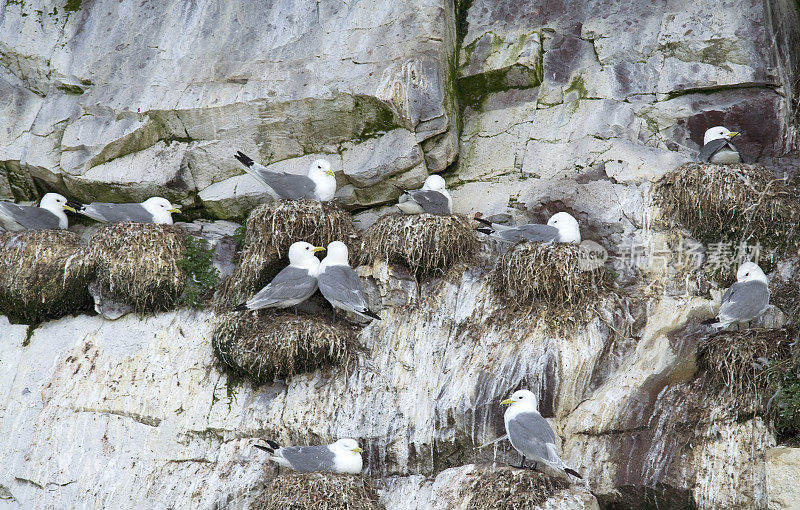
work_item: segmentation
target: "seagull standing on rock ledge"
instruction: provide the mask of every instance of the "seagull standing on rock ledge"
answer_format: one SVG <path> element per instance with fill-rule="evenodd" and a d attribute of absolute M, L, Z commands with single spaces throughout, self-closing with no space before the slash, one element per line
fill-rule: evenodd
<path fill-rule="evenodd" d="M 319 159 L 312 162 L 308 169 L 306 176 L 271 170 L 253 160 L 239 150 L 234 157 L 244 165 L 246 172 L 254 177 L 265 185 L 272 196 L 277 199 L 310 199 L 326 203 L 334 198 L 336 190 L 336 179 L 329 162 L 324 159 Z"/>
<path fill-rule="evenodd" d="M 378 315 L 371 311 L 367 305 L 359 277 L 349 264 L 349 255 L 347 246 L 342 241 L 333 241 L 327 247 L 327 255 L 322 261 L 319 268 L 318 282 L 320 293 L 334 306 L 334 321 L 336 308 L 351 312 L 368 319 L 381 319 Z"/>
<path fill-rule="evenodd" d="M 722 126 L 717 126 L 709 129 L 705 132 L 704 139 L 704 144 L 698 156 L 701 162 L 723 164 L 734 164 L 742 162 L 741 156 L 738 150 L 730 140 L 734 137 L 739 135 L 739 132 L 732 132 Z"/>
<path fill-rule="evenodd" d="M 420 214 L 425 213 L 448 216 L 452 214 L 452 199 L 446 188 L 445 180 L 440 176 L 435 174 L 427 177 L 422 188 L 418 190 L 406 190 L 398 187 L 402 192 L 398 202 L 397 207 L 406 214 Z"/>

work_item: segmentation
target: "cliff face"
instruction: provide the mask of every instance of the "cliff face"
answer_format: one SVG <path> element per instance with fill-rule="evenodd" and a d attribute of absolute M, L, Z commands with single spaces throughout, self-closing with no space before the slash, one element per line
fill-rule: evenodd
<path fill-rule="evenodd" d="M 760 418 L 737 416 L 710 391 L 695 364 L 698 335 L 686 323 L 710 313 L 712 305 L 684 273 L 629 259 L 634 244 L 652 251 L 667 237 L 650 226 L 649 183 L 695 155 L 707 127 L 720 124 L 743 131 L 739 147 L 751 160 L 767 164 L 777 175 L 794 174 L 797 163 L 795 109 L 800 22 L 794 1 L 782 0 L 596 2 L 527 0 L 306 2 L 286 0 L 265 3 L 81 1 L 0 2 L 0 199 L 27 200 L 52 189 L 78 200 L 133 201 L 158 193 L 209 219 L 237 219 L 267 196 L 231 156 L 237 149 L 279 169 L 298 171 L 320 154 L 332 161 L 340 189 L 338 196 L 367 227 L 397 195 L 394 186 L 417 187 L 429 173 L 444 171 L 458 213 L 508 214 L 518 221 L 543 219 L 565 209 L 580 219 L 584 237 L 603 243 L 629 292 L 597 301 L 587 321 L 553 328 L 546 321 L 513 313 L 490 290 L 486 272 L 493 253 L 487 249 L 478 265 L 417 283 L 403 271 L 383 264 L 360 268 L 384 320 L 365 327 L 358 338 L 363 347 L 355 366 L 313 372 L 258 388 L 229 378 L 215 362 L 210 342 L 214 313 L 180 311 L 108 321 L 96 316 L 67 317 L 29 330 L 0 318 L 0 502 L 9 507 L 125 507 L 145 499 L 152 507 L 247 507 L 270 472 L 253 440 L 272 436 L 283 442 L 317 442 L 348 436 L 361 438 L 368 475 L 379 478 L 381 502 L 388 508 L 463 508 L 468 500 L 470 464 L 515 460 L 506 441 L 479 448 L 504 434 L 499 400 L 520 387 L 533 388 L 559 437 L 562 457 L 588 481 L 549 501 L 548 508 L 642 507 L 781 508 L 796 500 L 787 481 L 798 456 L 792 448 L 774 448 L 776 438 Z"/>

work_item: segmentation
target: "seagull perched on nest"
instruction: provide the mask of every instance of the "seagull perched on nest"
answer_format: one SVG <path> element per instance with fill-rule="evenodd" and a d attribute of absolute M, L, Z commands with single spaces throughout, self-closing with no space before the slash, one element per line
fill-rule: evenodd
<path fill-rule="evenodd" d="M 316 258 L 315 252 L 324 251 L 325 247 L 316 247 L 309 243 L 300 241 L 293 243 L 288 250 L 289 265 L 278 273 L 272 281 L 246 302 L 235 307 L 233 311 L 255 310 L 268 307 L 275 308 L 285 308 L 298 305 L 313 295 L 317 288 L 317 278 L 321 262 Z"/>
<path fill-rule="evenodd" d="M 730 286 L 724 294 L 716 317 L 703 323 L 713 325 L 715 329 L 725 328 L 734 322 L 738 323 L 749 322 L 761 315 L 768 306 L 770 295 L 767 278 L 763 271 L 756 263 L 746 262 L 740 266 L 737 272 L 737 282 Z"/>
<path fill-rule="evenodd" d="M 342 241 L 333 241 L 327 247 L 327 255 L 322 261 L 319 268 L 318 281 L 320 292 L 334 307 L 334 318 L 336 308 L 355 313 L 364 318 L 381 320 L 379 316 L 370 310 L 367 304 L 359 277 L 349 264 L 349 255 L 347 246 Z"/>
<path fill-rule="evenodd" d="M 582 479 L 579 473 L 565 466 L 555 449 L 555 434 L 546 420 L 539 414 L 537 396 L 528 390 L 518 390 L 508 399 L 502 400 L 501 404 L 510 406 L 504 413 L 505 426 L 511 445 L 521 454 L 522 458 L 520 467 L 524 468 L 525 458 L 533 460 L 535 470 L 538 463 L 544 464 L 558 471 L 562 471 Z"/>
<path fill-rule="evenodd" d="M 398 187 L 402 193 L 398 200 L 397 207 L 406 214 L 419 214 L 426 213 L 438 215 L 452 215 L 452 199 L 446 188 L 445 179 L 438 175 L 434 174 L 427 177 L 421 189 L 417 190 L 405 190 Z"/>
<path fill-rule="evenodd" d="M 18 205 L 10 202 L 0 202 L 0 226 L 5 230 L 15 232 L 25 230 L 64 229 L 68 228 L 68 220 L 64 211 L 76 212 L 74 208 L 70 205 L 65 197 L 57 193 L 47 193 L 42 197 L 39 206 Z"/>
<path fill-rule="evenodd" d="M 180 209 L 172 204 L 164 197 L 152 197 L 141 203 L 125 203 L 119 204 L 94 202 L 86 205 L 74 204 L 74 208 L 81 214 L 101 222 L 111 223 L 132 222 L 140 223 L 173 224 L 171 213 L 181 213 Z"/>
<path fill-rule="evenodd" d="M 704 144 L 700 151 L 698 158 L 701 162 L 725 164 L 733 164 L 742 162 L 741 156 L 738 150 L 730 140 L 734 137 L 739 135 L 739 132 L 732 132 L 722 126 L 717 126 L 706 130 L 704 137 Z"/>
<path fill-rule="evenodd" d="M 528 224 L 512 227 L 508 227 L 496 224 L 481 218 L 474 218 L 488 227 L 478 227 L 477 231 L 504 242 L 513 243 L 521 242 L 568 243 L 580 244 L 581 236 L 578 222 L 573 216 L 565 212 L 560 212 L 553 215 L 548 221 L 546 225 L 536 224 Z"/>
<path fill-rule="evenodd" d="M 362 450 L 355 439 L 343 438 L 331 444 L 323 446 L 299 446 L 281 447 L 273 441 L 267 440 L 269 446 L 255 445 L 254 446 L 271 454 L 270 459 L 278 464 L 292 469 L 299 472 L 310 472 L 329 471 L 338 473 L 359 474 L 362 469 Z"/>
<path fill-rule="evenodd" d="M 319 159 L 312 162 L 308 169 L 306 176 L 271 170 L 255 162 L 239 150 L 234 157 L 243 164 L 247 172 L 265 185 L 272 196 L 277 199 L 311 199 L 321 202 L 333 200 L 336 190 L 336 179 L 329 162 L 324 159 Z"/>

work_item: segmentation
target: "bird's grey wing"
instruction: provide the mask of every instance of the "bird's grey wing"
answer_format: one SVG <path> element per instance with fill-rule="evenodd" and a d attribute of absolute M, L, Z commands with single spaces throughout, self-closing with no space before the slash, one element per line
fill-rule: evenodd
<path fill-rule="evenodd" d="M 551 242 L 557 240 L 559 232 L 557 228 L 548 225 L 534 224 L 528 224 L 509 228 L 496 232 L 496 235 L 502 239 L 509 242 L 518 242 L 522 241 L 535 242 Z"/>
<path fill-rule="evenodd" d="M 451 213 L 447 197 L 443 194 L 434 190 L 410 190 L 405 192 L 427 213 L 441 215 L 450 215 Z"/>
<path fill-rule="evenodd" d="M 512 445 L 527 457 L 538 457 L 553 462 L 557 462 L 559 458 L 553 459 L 547 446 L 548 443 L 555 444 L 555 434 L 545 419 L 538 413 L 521 413 L 508 422 L 507 432 Z"/>
<path fill-rule="evenodd" d="M 721 305 L 718 313 L 718 317 L 734 319 L 751 319 L 758 315 L 769 303 L 769 289 L 767 285 L 759 281 L 751 281 L 747 282 L 736 282 L 727 290 L 723 296 Z"/>
<path fill-rule="evenodd" d="M 284 447 L 279 450 L 279 455 L 288 461 L 293 469 L 299 472 L 333 471 L 335 467 L 334 453 L 326 446 L 296 446 L 294 447 Z"/>
<path fill-rule="evenodd" d="M 141 204 L 135 203 L 111 204 L 113 203 L 91 203 L 82 207 L 78 212 L 98 221 L 110 223 L 128 222 L 128 221 L 140 223 L 153 223 L 153 216 Z"/>
<path fill-rule="evenodd" d="M 271 171 L 259 164 L 254 164 L 246 170 L 256 177 L 273 190 L 280 198 L 289 199 L 315 198 L 316 185 L 312 179 L 306 176 L 298 175 L 275 171 Z"/>
<path fill-rule="evenodd" d="M 57 216 L 46 209 L 35 206 L 22 206 L 7 202 L 0 202 L 0 213 L 7 217 L 12 222 L 27 230 L 54 229 L 60 228 L 59 218 Z"/>
<path fill-rule="evenodd" d="M 318 280 L 319 287 L 321 292 L 326 299 L 331 302 L 336 301 L 348 308 L 362 312 L 368 309 L 359 277 L 355 271 L 349 266 L 337 265 L 335 266 L 329 266 L 319 275 Z"/>
<path fill-rule="evenodd" d="M 702 147 L 698 156 L 699 161 L 708 163 L 713 156 L 721 149 L 726 146 L 730 142 L 726 139 L 723 138 L 719 139 L 713 140 L 706 144 Z"/>
<path fill-rule="evenodd" d="M 303 299 L 313 294 L 317 287 L 317 279 L 309 274 L 307 270 L 297 268 L 292 266 L 288 266 L 280 271 L 271 282 L 251 298 L 247 303 L 248 305 L 267 306 L 289 300 L 299 299 Z"/>

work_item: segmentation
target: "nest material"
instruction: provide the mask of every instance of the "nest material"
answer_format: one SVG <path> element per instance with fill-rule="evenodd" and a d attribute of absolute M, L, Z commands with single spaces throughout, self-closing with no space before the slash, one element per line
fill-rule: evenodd
<path fill-rule="evenodd" d="M 0 312 L 11 317 L 31 322 L 55 318 L 90 308 L 91 300 L 88 289 L 94 268 L 91 258 L 75 233 L 64 230 L 40 230 L 0 234 Z"/>
<path fill-rule="evenodd" d="M 186 278 L 184 271 L 180 269 L 179 262 L 185 258 L 186 234 L 181 228 L 173 225 L 130 223 L 118 223 L 105 226 L 96 232 L 90 240 L 92 256 L 97 266 L 97 281 L 105 293 L 114 300 L 129 305 L 138 313 L 166 310 L 174 306 L 184 290 Z"/>
<path fill-rule="evenodd" d="M 469 474 L 470 482 L 466 488 L 472 495 L 467 506 L 467 510 L 512 510 L 532 508 L 543 503 L 559 491 L 570 486 L 567 481 L 557 478 L 552 478 L 536 471 L 506 467 L 501 467 L 496 469 L 488 468 L 477 469 Z"/>
<path fill-rule="evenodd" d="M 333 324 L 318 317 L 275 312 L 271 310 L 252 311 L 227 313 L 218 318 L 212 339 L 213 348 L 221 361 L 238 373 L 248 376 L 258 384 L 270 382 L 279 377 L 285 377 L 335 364 L 349 365 L 353 359 L 356 348 L 355 331 L 350 325 Z"/>
<path fill-rule="evenodd" d="M 360 476 L 330 473 L 288 473 L 271 480 L 256 498 L 251 508 L 255 510 L 303 510 L 307 509 L 322 510 L 375 510 L 379 509 L 377 491 L 371 479 Z"/>
<path fill-rule="evenodd" d="M 246 233 L 239 265 L 235 271 L 222 285 L 217 295 L 217 310 L 221 311 L 244 301 L 267 284 L 288 262 L 288 248 L 296 241 L 305 241 L 317 246 L 324 246 L 333 241 L 343 241 L 352 249 L 356 235 L 356 230 L 349 214 L 337 206 L 328 202 L 322 203 L 311 200 L 282 200 L 260 206 L 251 212 L 246 224 Z"/>
<path fill-rule="evenodd" d="M 689 163 L 683 165 L 675 172 L 664 176 L 654 185 L 654 199 L 665 215 L 683 224 L 695 238 L 707 244 L 725 240 L 737 243 L 759 244 L 770 249 L 775 248 L 783 251 L 800 246 L 800 197 L 763 166 L 746 164 L 724 165 Z"/>
<path fill-rule="evenodd" d="M 586 253 L 579 245 L 563 244 L 521 243 L 510 249 L 498 259 L 490 277 L 495 289 L 504 293 L 520 306 L 530 306 L 538 303 L 570 309 L 583 305 L 590 299 L 599 295 L 606 286 L 605 271 L 603 267 L 588 269 L 584 265 Z"/>
<path fill-rule="evenodd" d="M 389 214 L 381 217 L 365 232 L 361 245 L 361 262 L 370 264 L 378 260 L 402 264 L 409 268 L 417 277 L 429 276 L 437 272 L 445 272 L 458 263 L 472 261 L 480 245 L 469 220 L 458 216 L 442 216 L 427 214 L 413 215 Z"/>

